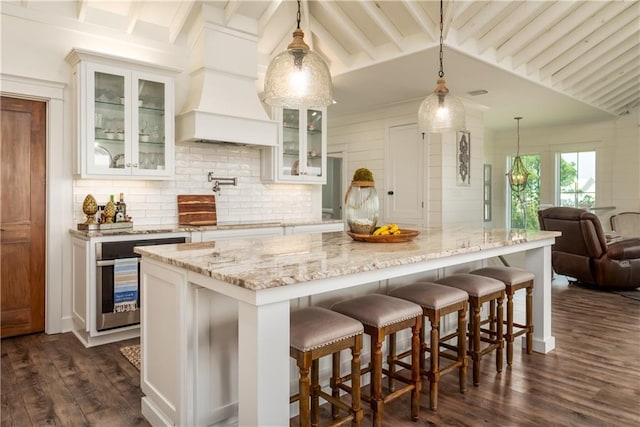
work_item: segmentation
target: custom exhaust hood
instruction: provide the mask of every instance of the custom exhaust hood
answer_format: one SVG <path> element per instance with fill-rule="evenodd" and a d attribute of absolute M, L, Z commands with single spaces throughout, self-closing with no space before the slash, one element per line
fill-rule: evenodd
<path fill-rule="evenodd" d="M 189 78 L 188 96 L 183 111 L 176 116 L 176 141 L 221 142 L 267 146 L 276 146 L 278 142 L 278 122 L 271 120 L 265 110 L 258 96 L 255 83 L 257 76 L 257 37 L 251 29 L 242 31 L 218 24 L 219 20 L 214 11 L 204 5 L 199 17 L 202 25 L 196 25 L 190 36 L 190 48 L 191 72 Z"/>

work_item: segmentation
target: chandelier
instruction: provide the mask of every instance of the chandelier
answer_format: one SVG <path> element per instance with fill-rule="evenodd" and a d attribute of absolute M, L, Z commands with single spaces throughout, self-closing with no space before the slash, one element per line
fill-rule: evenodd
<path fill-rule="evenodd" d="M 437 133 L 461 130 L 465 128 L 465 116 L 464 107 L 461 101 L 456 97 L 450 94 L 448 89 L 445 84 L 443 65 L 443 1 L 440 1 L 440 41 L 439 62 L 440 66 L 436 88 L 433 93 L 428 96 L 423 101 L 420 106 L 418 114 L 418 125 L 420 133 Z"/>
<path fill-rule="evenodd" d="M 300 8 L 300 0 L 298 0 L 297 21 L 297 27 L 293 33 L 293 39 L 286 49 L 273 58 L 266 71 L 264 87 L 264 102 L 269 105 L 278 107 L 302 108 L 327 106 L 333 103 L 333 95 L 331 77 L 328 67 L 324 61 L 318 54 L 314 53 L 304 41 L 304 33 L 300 28 L 301 15 Z"/>
<path fill-rule="evenodd" d="M 519 122 L 523 117 L 516 117 L 514 118 L 517 122 L 517 154 L 513 161 L 512 168 L 507 174 L 509 180 L 509 184 L 513 192 L 520 193 L 526 188 L 529 175 L 530 175 L 523 162 L 519 154 L 520 135 L 519 130 Z"/>

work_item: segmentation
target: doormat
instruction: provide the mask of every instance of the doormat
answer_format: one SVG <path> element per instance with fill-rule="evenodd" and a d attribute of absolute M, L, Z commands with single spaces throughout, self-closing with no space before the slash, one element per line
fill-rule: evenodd
<path fill-rule="evenodd" d="M 120 351 L 125 358 L 135 367 L 140 371 L 140 344 L 136 345 L 133 345 L 120 348 Z"/>

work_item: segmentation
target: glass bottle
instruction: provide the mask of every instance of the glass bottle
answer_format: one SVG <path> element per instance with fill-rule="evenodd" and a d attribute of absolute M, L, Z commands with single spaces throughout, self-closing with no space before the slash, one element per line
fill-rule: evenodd
<path fill-rule="evenodd" d="M 345 197 L 346 213 L 347 223 L 352 233 L 359 234 L 371 234 L 374 230 L 377 223 L 379 212 L 379 201 L 374 181 L 352 181 Z"/>

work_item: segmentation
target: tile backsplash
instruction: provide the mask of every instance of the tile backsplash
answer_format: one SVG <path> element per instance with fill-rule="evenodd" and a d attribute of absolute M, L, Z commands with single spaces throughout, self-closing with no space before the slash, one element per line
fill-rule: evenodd
<path fill-rule="evenodd" d="M 312 212 L 312 185 L 263 184 L 260 179 L 260 148 L 220 143 L 179 143 L 175 149 L 175 179 L 168 181 L 134 180 L 101 180 L 73 179 L 74 224 L 83 222 L 82 203 L 87 194 L 92 194 L 100 205 L 105 204 L 112 193 L 117 201 L 120 193 L 124 193 L 127 211 L 136 226 L 172 225 L 178 224 L 177 194 L 215 194 L 218 222 L 225 223 L 244 221 L 300 221 L 320 219 L 320 212 Z M 222 186 L 218 194 L 212 192 L 213 184 L 206 179 L 210 170 L 218 177 L 238 177 L 238 186 Z"/>

